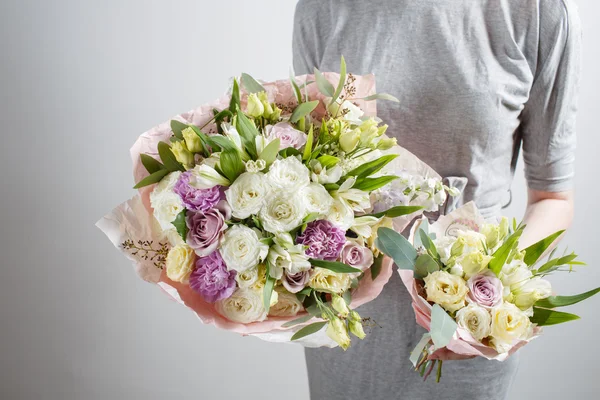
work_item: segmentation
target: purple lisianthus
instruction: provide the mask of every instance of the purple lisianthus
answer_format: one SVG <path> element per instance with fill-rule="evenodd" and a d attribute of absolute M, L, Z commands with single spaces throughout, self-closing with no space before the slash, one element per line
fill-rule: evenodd
<path fill-rule="evenodd" d="M 225 223 L 225 218 L 219 210 L 215 209 L 211 209 L 205 212 L 188 212 L 186 218 L 186 223 L 188 230 L 186 243 L 195 251 L 198 256 L 202 257 L 207 256 L 212 253 L 217 249 L 224 232 L 228 226 Z"/>
<path fill-rule="evenodd" d="M 339 258 L 342 248 L 346 242 L 345 231 L 337 227 L 327 220 L 317 220 L 307 224 L 307 227 L 303 233 L 297 237 L 297 242 L 308 247 L 305 252 L 309 257 L 330 261 L 334 261 Z"/>
<path fill-rule="evenodd" d="M 181 174 L 173 189 L 175 193 L 179 195 L 187 209 L 193 211 L 206 211 L 214 207 L 222 198 L 221 186 L 215 186 L 209 189 L 199 189 L 190 185 L 190 179 L 191 171 L 186 171 Z"/>
<path fill-rule="evenodd" d="M 367 269 L 372 265 L 374 260 L 372 251 L 368 248 L 359 244 L 354 241 L 349 240 L 345 244 L 342 249 L 341 254 L 341 261 L 346 264 L 359 269 L 363 271 Z"/>
<path fill-rule="evenodd" d="M 297 293 L 303 289 L 306 285 L 310 279 L 310 270 L 303 271 L 293 274 L 289 274 L 288 270 L 284 270 L 282 282 L 283 286 L 291 293 Z"/>
<path fill-rule="evenodd" d="M 190 287 L 196 292 L 200 294 L 207 302 L 211 303 L 228 298 L 232 295 L 236 288 L 235 271 L 228 271 L 227 267 L 219 252 L 215 251 L 208 256 L 196 259 L 195 269 L 191 274 L 189 280 Z"/>
<path fill-rule="evenodd" d="M 469 290 L 468 296 L 471 301 L 485 308 L 492 308 L 502 303 L 503 299 L 503 286 L 501 280 L 492 274 L 479 274 L 470 278 L 467 283 Z"/>

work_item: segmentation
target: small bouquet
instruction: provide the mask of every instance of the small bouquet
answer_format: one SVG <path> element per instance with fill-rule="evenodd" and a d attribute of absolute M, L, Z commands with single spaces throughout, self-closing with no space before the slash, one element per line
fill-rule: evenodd
<path fill-rule="evenodd" d="M 139 195 L 116 209 L 97 224 L 134 263 L 141 277 L 160 286 L 170 296 L 193 310 L 203 322 L 246 335 L 251 334 L 272 341 L 297 340 L 308 346 L 334 345 L 332 340 L 345 349 L 350 345 L 350 332 L 362 339 L 365 335 L 361 316 L 352 309 L 375 298 L 391 275 L 391 262 L 385 261 L 374 245 L 378 227 L 385 226 L 401 230 L 423 209 L 432 210 L 445 201 L 448 188 L 442 185 L 439 175 L 385 135 L 386 127 L 375 116 L 374 99 L 396 100 L 391 95 L 375 94 L 373 75 L 359 77 L 348 74 L 342 58 L 341 74 L 315 72 L 314 76 L 291 77 L 289 81 L 260 83 L 246 74 L 235 80 L 230 94 L 212 104 L 178 116 L 142 135 L 131 150 Z"/>
<path fill-rule="evenodd" d="M 404 284 L 412 296 L 417 323 L 428 331 L 411 354 L 410 360 L 426 379 L 437 363 L 437 381 L 441 378 L 442 360 L 469 358 L 478 356 L 502 361 L 540 334 L 543 326 L 558 324 L 580 318 L 575 315 L 554 310 L 558 307 L 572 305 L 588 298 L 599 292 L 600 288 L 574 296 L 553 296 L 550 282 L 543 278 L 557 271 L 571 271 L 574 265 L 583 265 L 574 253 L 556 257 L 554 250 L 546 261 L 542 261 L 543 255 L 563 231 L 558 232 L 523 250 L 517 246 L 525 225 L 510 224 L 505 217 L 498 222 L 486 223 L 471 202 L 429 225 L 425 218 L 413 225 L 409 241 L 392 230 L 379 228 L 377 247 L 395 260 Z"/>

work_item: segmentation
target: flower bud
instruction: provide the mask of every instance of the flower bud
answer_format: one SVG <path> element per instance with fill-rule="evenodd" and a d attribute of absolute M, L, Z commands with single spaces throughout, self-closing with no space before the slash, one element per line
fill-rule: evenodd
<path fill-rule="evenodd" d="M 253 93 L 248 96 L 248 101 L 246 111 L 246 113 L 252 117 L 256 118 L 262 116 L 265 110 L 264 106 L 257 94 Z"/>
<path fill-rule="evenodd" d="M 192 128 L 188 127 L 181 132 L 184 138 L 186 146 L 190 152 L 195 153 L 199 153 L 203 151 L 202 144 L 200 138 Z"/>
<path fill-rule="evenodd" d="M 177 161 L 183 164 L 186 169 L 191 168 L 194 164 L 194 156 L 189 150 L 186 145 L 184 141 L 178 141 L 174 142 L 171 149 Z"/>
<path fill-rule="evenodd" d="M 363 328 L 362 323 L 359 321 L 351 321 L 353 320 L 349 321 L 349 326 L 350 332 L 360 339 L 363 340 L 366 335 Z"/>
<path fill-rule="evenodd" d="M 332 306 L 340 315 L 344 317 L 348 316 L 349 312 L 349 310 L 345 301 L 341 296 L 333 294 L 332 299 Z"/>
<path fill-rule="evenodd" d="M 339 344 L 342 349 L 345 350 L 350 346 L 350 337 L 347 330 L 346 325 L 343 321 L 338 318 L 332 318 L 327 326 L 326 331 L 327 336 Z"/>
<path fill-rule="evenodd" d="M 346 152 L 350 152 L 354 150 L 358 144 L 360 140 L 360 134 L 354 130 L 350 131 L 347 131 L 341 134 L 339 139 L 339 143 L 342 150 Z"/>
<path fill-rule="evenodd" d="M 377 142 L 377 149 L 380 150 L 387 150 L 391 148 L 397 144 L 397 142 L 396 138 L 383 138 Z"/>

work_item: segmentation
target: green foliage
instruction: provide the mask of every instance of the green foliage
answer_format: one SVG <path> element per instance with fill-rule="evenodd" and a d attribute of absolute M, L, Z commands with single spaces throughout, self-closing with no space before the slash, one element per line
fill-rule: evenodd
<path fill-rule="evenodd" d="M 158 161 L 152 157 L 146 154 L 142 154 L 140 155 L 141 161 L 142 163 L 148 172 L 148 173 L 152 174 L 161 170 L 165 169 L 165 166 Z"/>
<path fill-rule="evenodd" d="M 323 322 L 319 322 L 308 325 L 304 327 L 297 332 L 292 336 L 291 341 L 294 341 L 304 337 L 315 333 L 321 330 L 328 322 L 329 321 L 321 321 Z"/>
<path fill-rule="evenodd" d="M 398 156 L 394 154 L 386 155 L 379 158 L 366 163 L 350 171 L 347 175 L 351 176 L 362 177 L 367 177 L 379 171 L 386 165 Z"/>
<path fill-rule="evenodd" d="M 574 314 L 566 313 L 543 308 L 533 307 L 534 313 L 530 319 L 532 323 L 535 323 L 539 326 L 546 326 L 559 324 L 575 320 L 580 319 L 580 317 Z"/>
<path fill-rule="evenodd" d="M 525 256 L 524 261 L 528 266 L 532 266 L 536 264 L 539 259 L 546 251 L 565 231 L 561 230 L 547 237 L 532 245 L 525 249 Z"/>
<path fill-rule="evenodd" d="M 329 261 L 311 258 L 309 261 L 313 266 L 322 268 L 330 270 L 337 273 L 360 273 L 362 270 L 355 268 L 343 263 L 335 261 Z"/>
<path fill-rule="evenodd" d="M 280 139 L 276 138 L 269 143 L 262 151 L 259 158 L 265 161 L 268 167 L 275 161 L 278 154 L 280 145 Z"/>
<path fill-rule="evenodd" d="M 335 93 L 335 90 L 333 86 L 323 75 L 317 68 L 314 69 L 314 73 L 316 80 L 317 86 L 320 92 L 324 95 L 328 97 L 333 97 Z"/>
<path fill-rule="evenodd" d="M 236 112 L 240 107 L 240 92 L 238 83 L 236 79 L 234 79 L 232 90 L 232 94 L 229 107 L 229 111 L 233 114 L 232 115 L 236 113 Z"/>
<path fill-rule="evenodd" d="M 381 254 L 376 258 L 375 259 L 373 264 L 370 268 L 371 276 L 372 280 L 375 280 L 379 275 L 383 266 L 384 256 L 385 255 Z"/>
<path fill-rule="evenodd" d="M 321 165 L 325 168 L 331 168 L 338 164 L 341 160 L 337 157 L 325 154 L 321 156 L 317 159 Z"/>
<path fill-rule="evenodd" d="M 266 280 L 265 285 L 263 289 L 263 304 L 267 313 L 269 312 L 271 299 L 275 284 L 276 279 L 270 276 L 270 270 L 269 272 L 270 266 L 268 262 L 266 264 Z"/>
<path fill-rule="evenodd" d="M 184 139 L 182 133 L 182 131 L 188 127 L 188 125 L 179 121 L 175 120 L 171 120 L 170 124 L 171 128 L 172 131 L 175 137 L 181 140 L 183 140 Z"/>
<path fill-rule="evenodd" d="M 380 94 L 376 94 L 365 97 L 363 100 L 368 101 L 379 99 L 382 100 L 386 100 L 395 102 L 399 102 L 399 100 L 395 97 L 389 94 L 385 93 L 378 93 Z"/>
<path fill-rule="evenodd" d="M 369 192 L 373 191 L 385 186 L 398 178 L 397 176 L 388 175 L 375 178 L 359 178 L 353 186 L 353 188 L 364 191 Z"/>
<path fill-rule="evenodd" d="M 308 115 L 318 106 L 319 102 L 318 100 L 302 103 L 297 106 L 292 113 L 289 120 L 293 123 L 297 123 L 301 119 Z"/>
<path fill-rule="evenodd" d="M 313 125 L 311 125 L 309 131 L 303 154 L 303 161 L 308 161 L 311 157 L 312 150 L 314 138 L 314 134 Z"/>
<path fill-rule="evenodd" d="M 411 214 L 420 210 L 424 208 L 420 206 L 396 206 L 384 211 L 378 213 L 368 214 L 377 218 L 385 217 L 384 216 L 392 218 Z"/>
<path fill-rule="evenodd" d="M 343 89 L 345 83 L 347 71 L 346 70 L 346 63 L 344 58 L 342 55 L 340 65 L 340 77 L 337 88 L 336 89 L 332 97 L 330 104 L 332 104 L 337 100 L 341 93 Z"/>
<path fill-rule="evenodd" d="M 290 327 L 307 322 L 311 319 L 313 318 L 313 316 L 309 314 L 303 316 L 298 318 L 291 321 L 289 321 L 283 324 L 282 325 L 283 328 L 287 328 Z"/>
<path fill-rule="evenodd" d="M 537 301 L 535 304 L 536 307 L 545 308 L 552 308 L 568 306 L 576 304 L 591 297 L 600 292 L 600 288 L 597 288 L 577 295 L 567 296 L 552 296 L 548 298 L 541 300 Z"/>
<path fill-rule="evenodd" d="M 176 228 L 176 230 L 183 240 L 186 241 L 188 230 L 188 228 L 186 222 L 186 209 L 185 209 L 179 213 L 176 217 L 174 221 L 172 221 L 172 225 Z"/>
<path fill-rule="evenodd" d="M 265 91 L 265 88 L 257 81 L 254 78 L 248 74 L 244 73 L 242 73 L 241 78 L 241 82 L 244 88 L 250 93 L 257 93 Z"/>
<path fill-rule="evenodd" d="M 238 109 L 237 112 L 236 124 L 236 128 L 241 138 L 242 143 L 247 153 L 255 160 L 257 155 L 255 138 L 260 134 L 257 128 L 245 114 Z"/>
<path fill-rule="evenodd" d="M 444 348 L 449 343 L 457 329 L 458 325 L 446 312 L 442 307 L 435 303 L 432 308 L 431 317 L 431 324 L 430 335 L 436 349 Z"/>
<path fill-rule="evenodd" d="M 517 228 L 515 232 L 507 238 L 503 244 L 493 253 L 493 257 L 488 266 L 489 269 L 497 276 L 499 275 L 503 267 L 506 263 L 512 253 L 518 251 L 518 241 L 524 230 L 524 226 L 522 226 Z"/>
<path fill-rule="evenodd" d="M 377 236 L 378 234 L 375 244 L 380 251 L 393 259 L 399 269 L 415 270 L 414 269 L 417 257 L 417 252 L 409 241 L 400 234 L 392 229 L 383 227 L 378 229 Z"/>
<path fill-rule="evenodd" d="M 167 169 L 162 169 L 160 170 L 155 172 L 146 177 L 139 182 L 134 186 L 134 189 L 138 189 L 147 186 L 160 182 L 169 172 Z"/>
<path fill-rule="evenodd" d="M 417 257 L 415 265 L 415 278 L 421 279 L 434 272 L 440 269 L 439 265 L 430 254 L 422 254 Z"/>
<path fill-rule="evenodd" d="M 219 163 L 221 170 L 226 178 L 231 182 L 234 182 L 236 178 L 244 172 L 245 168 L 240 155 L 237 150 L 226 150 L 221 153 Z"/>

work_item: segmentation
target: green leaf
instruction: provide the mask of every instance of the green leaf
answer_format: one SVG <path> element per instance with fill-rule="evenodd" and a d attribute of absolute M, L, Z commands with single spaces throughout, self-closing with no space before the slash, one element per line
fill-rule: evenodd
<path fill-rule="evenodd" d="M 346 290 L 342 295 L 342 297 L 347 305 L 350 305 L 352 301 L 352 295 L 350 290 Z"/>
<path fill-rule="evenodd" d="M 421 339 L 415 347 L 411 353 L 409 358 L 412 363 L 415 368 L 421 356 L 423 351 L 428 344 L 431 340 L 431 335 L 427 332 L 428 333 L 424 333 Z"/>
<path fill-rule="evenodd" d="M 291 321 L 289 321 L 281 325 L 281 327 L 286 328 L 290 327 L 307 322 L 313 318 L 314 318 L 312 315 L 308 314 Z"/>
<path fill-rule="evenodd" d="M 384 211 L 378 213 L 368 214 L 375 217 L 380 218 L 386 216 L 392 218 L 411 214 L 420 210 L 424 208 L 420 206 L 396 206 Z"/>
<path fill-rule="evenodd" d="M 256 158 L 256 145 L 255 138 L 259 135 L 259 131 L 256 127 L 245 114 L 238 109 L 237 111 L 236 128 L 240 136 L 245 149 L 251 157 Z"/>
<path fill-rule="evenodd" d="M 430 254 L 423 254 L 418 256 L 416 260 L 415 267 L 415 276 L 420 279 L 421 279 L 434 272 L 440 269 L 439 265 Z"/>
<path fill-rule="evenodd" d="M 161 170 L 157 171 L 144 178 L 134 186 L 134 189 L 137 189 L 150 185 L 160 182 L 169 172 L 166 168 Z"/>
<path fill-rule="evenodd" d="M 266 280 L 265 285 L 263 289 L 263 304 L 265 309 L 267 313 L 269 312 L 271 299 L 275 284 L 276 281 L 277 280 L 270 276 L 269 263 L 266 263 Z"/>
<path fill-rule="evenodd" d="M 371 192 L 387 185 L 398 178 L 397 176 L 388 175 L 375 178 L 359 178 L 353 186 L 353 188 L 367 192 Z"/>
<path fill-rule="evenodd" d="M 425 219 L 422 219 L 418 229 L 426 234 L 429 238 L 433 240 L 435 238 L 430 237 L 429 232 L 429 223 L 427 218 L 423 218 Z M 417 235 L 415 235 L 414 240 L 414 247 L 418 249 L 420 247 L 424 247 L 425 249 L 425 246 L 421 239 L 421 235 L 420 233 Z"/>
<path fill-rule="evenodd" d="M 427 233 L 421 229 L 419 229 L 419 238 L 424 247 L 431 255 L 433 259 L 439 260 L 440 257 L 438 253 L 437 249 L 435 245 Z"/>
<path fill-rule="evenodd" d="M 342 55 L 340 65 L 340 77 L 337 88 L 336 88 L 335 92 L 332 97 L 330 104 L 332 104 L 337 100 L 341 93 L 345 83 L 347 70 L 346 72 L 346 63 L 344 58 Z"/>
<path fill-rule="evenodd" d="M 493 253 L 493 257 L 488 266 L 489 269 L 497 276 L 499 275 L 503 267 L 507 261 L 511 253 L 516 250 L 518 245 L 518 241 L 523 232 L 524 228 L 520 226 L 513 234 L 509 236 L 503 244 Z"/>
<path fill-rule="evenodd" d="M 316 100 L 308 102 L 302 103 L 297 106 L 292 113 L 289 120 L 293 123 L 297 123 L 300 119 L 310 114 L 319 104 L 319 100 Z"/>
<path fill-rule="evenodd" d="M 414 270 L 417 257 L 417 252 L 407 239 L 392 229 L 383 227 L 378 229 L 376 243 L 377 248 L 382 252 L 392 258 L 400 270 L 401 269 Z"/>
<path fill-rule="evenodd" d="M 311 157 L 314 138 L 314 134 L 313 125 L 311 125 L 309 131 L 303 154 L 303 161 L 308 161 Z"/>
<path fill-rule="evenodd" d="M 233 114 L 232 115 L 236 113 L 240 106 L 240 94 L 239 87 L 238 83 L 236 79 L 234 79 L 232 90 L 232 94 L 229 107 L 229 111 Z"/>
<path fill-rule="evenodd" d="M 290 70 L 290 81 L 294 91 L 298 104 L 301 104 L 303 99 L 302 98 L 301 92 L 299 87 L 295 80 L 295 79 Z"/>
<path fill-rule="evenodd" d="M 265 88 L 257 81 L 254 78 L 248 74 L 244 73 L 242 73 L 241 78 L 241 82 L 244 88 L 250 93 L 257 93 L 265 91 Z"/>
<path fill-rule="evenodd" d="M 337 273 L 360 273 L 362 270 L 355 268 L 343 263 L 334 261 L 327 261 L 318 259 L 310 258 L 309 261 L 313 266 L 322 268 L 330 270 Z"/>
<path fill-rule="evenodd" d="M 379 255 L 374 261 L 373 265 L 370 267 L 371 275 L 372 280 L 375 280 L 379 275 L 381 271 L 383 264 L 384 257 L 383 255 Z"/>
<path fill-rule="evenodd" d="M 167 170 L 171 172 L 180 171 L 185 171 L 185 169 L 181 163 L 177 160 L 172 152 L 170 147 L 167 143 L 163 142 L 158 142 L 158 152 L 161 159 L 163 163 Z"/>
<path fill-rule="evenodd" d="M 178 139 L 182 140 L 184 139 L 182 133 L 182 131 L 188 127 L 188 125 L 179 121 L 175 120 L 171 120 L 170 123 L 171 129 L 173 133 Z"/>
<path fill-rule="evenodd" d="M 321 330 L 328 322 L 329 321 L 321 321 L 323 322 L 319 322 L 308 325 L 304 327 L 294 334 L 290 340 L 293 341 L 297 340 L 304 337 L 315 333 Z"/>
<path fill-rule="evenodd" d="M 267 145 L 261 153 L 259 158 L 265 161 L 267 165 L 267 167 L 271 165 L 275 160 L 278 154 L 280 145 L 280 139 L 276 138 Z"/>
<path fill-rule="evenodd" d="M 536 272 L 536 274 L 547 274 L 554 271 L 563 265 L 571 265 L 578 264 L 578 262 L 572 263 L 578 257 L 574 252 L 570 254 L 562 257 L 551 259 L 540 267 Z"/>
<path fill-rule="evenodd" d="M 449 343 L 457 329 L 457 324 L 446 312 L 442 307 L 435 303 L 432 308 L 431 317 L 431 327 L 430 332 L 432 340 L 436 349 L 444 348 Z"/>
<path fill-rule="evenodd" d="M 316 67 L 314 70 L 314 72 L 318 89 L 324 95 L 328 97 L 333 97 L 335 92 L 335 90 L 333 86 L 323 75 Z"/>
<path fill-rule="evenodd" d="M 162 164 L 154 158 L 146 154 L 141 154 L 140 156 L 142 164 L 143 164 L 147 171 L 151 174 L 159 171 L 163 169 L 165 169 L 164 165 Z"/>
<path fill-rule="evenodd" d="M 559 324 L 575 320 L 580 319 L 580 317 L 574 314 L 566 313 L 543 308 L 533 307 L 534 313 L 530 319 L 532 323 L 535 323 L 539 326 L 546 326 Z"/>
<path fill-rule="evenodd" d="M 218 147 L 222 149 L 223 151 L 228 150 L 233 150 L 237 151 L 238 150 L 234 142 L 233 142 L 228 138 L 226 136 L 218 135 L 211 135 L 213 136 L 208 136 L 208 142 L 211 147 Z"/>
<path fill-rule="evenodd" d="M 562 235 L 565 231 L 561 230 L 547 237 L 532 245 L 525 249 L 525 253 L 524 262 L 529 266 L 533 266 L 546 251 L 555 241 L 558 237 Z"/>
<path fill-rule="evenodd" d="M 376 94 L 368 96 L 362 99 L 365 101 L 369 101 L 378 99 L 383 100 L 387 100 L 395 102 L 399 102 L 399 100 L 395 97 L 389 94 L 385 93 L 378 93 L 380 94 Z"/>
<path fill-rule="evenodd" d="M 205 157 L 211 156 L 210 155 L 209 149 L 210 143 L 210 141 L 208 135 L 204 134 L 200 129 L 200 128 L 194 125 L 189 125 L 189 126 L 195 133 L 199 138 L 201 142 L 202 147 L 202 151 Z"/>
<path fill-rule="evenodd" d="M 321 214 L 319 213 L 310 213 L 305 217 L 303 218 L 302 222 L 303 224 L 307 224 L 316 220 L 320 217 Z"/>
<path fill-rule="evenodd" d="M 329 155 L 322 155 L 317 159 L 321 165 L 325 168 L 331 168 L 338 164 L 341 160 L 337 157 Z"/>
<path fill-rule="evenodd" d="M 184 209 L 177 215 L 174 221 L 172 221 L 172 225 L 176 228 L 176 230 L 183 240 L 185 242 L 187 237 L 188 229 L 186 222 L 186 209 Z"/>
<path fill-rule="evenodd" d="M 226 150 L 221 153 L 219 163 L 221 169 L 225 176 L 230 182 L 234 182 L 236 178 L 244 172 L 245 168 L 240 155 L 237 150 Z"/>
<path fill-rule="evenodd" d="M 552 296 L 548 298 L 541 300 L 537 301 L 535 304 L 536 307 L 547 308 L 553 308 L 567 306 L 576 304 L 591 297 L 600 292 L 600 287 L 578 295 L 566 296 Z"/>
<path fill-rule="evenodd" d="M 359 177 L 367 177 L 379 171 L 386 165 L 398 156 L 395 154 L 389 154 L 381 157 L 375 160 L 365 163 L 349 172 L 347 175 Z"/>

